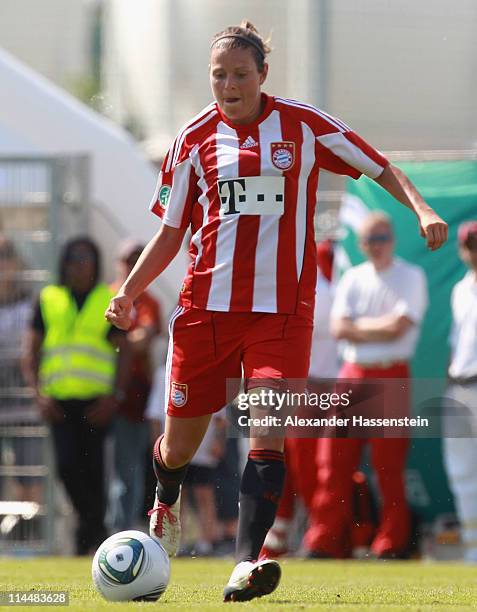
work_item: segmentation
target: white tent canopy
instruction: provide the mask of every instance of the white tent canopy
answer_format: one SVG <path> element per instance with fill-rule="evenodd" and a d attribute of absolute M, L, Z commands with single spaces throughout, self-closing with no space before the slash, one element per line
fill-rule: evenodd
<path fill-rule="evenodd" d="M 93 223 L 90 231 L 99 243 L 104 254 L 114 259 L 118 240 L 128 236 L 147 241 L 159 227 L 159 222 L 148 210 L 148 205 L 155 186 L 157 172 L 141 153 L 131 137 L 117 126 L 21 63 L 0 48 L 0 82 L 2 86 L 2 94 L 0 98 L 0 155 L 65 155 L 86 154 L 90 157 L 91 177 L 90 191 L 92 200 L 96 206 L 103 210 L 105 217 L 114 220 L 114 225 L 123 229 L 105 244 L 103 232 Z M 185 266 L 185 254 L 181 255 L 163 275 L 162 286 L 166 309 L 170 308 L 180 286 Z"/>

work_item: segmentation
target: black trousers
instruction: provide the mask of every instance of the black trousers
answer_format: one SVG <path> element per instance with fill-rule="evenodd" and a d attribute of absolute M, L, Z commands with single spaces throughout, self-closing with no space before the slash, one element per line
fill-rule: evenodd
<path fill-rule="evenodd" d="M 76 512 L 79 520 L 76 536 L 76 554 L 87 554 L 99 545 L 107 535 L 104 523 L 106 507 L 106 497 L 104 471 L 104 445 L 107 428 L 93 426 L 85 419 L 85 410 L 95 401 L 69 400 L 56 402 L 63 410 L 65 417 L 64 422 L 52 424 L 52 429 L 57 473 L 65 488 Z"/>

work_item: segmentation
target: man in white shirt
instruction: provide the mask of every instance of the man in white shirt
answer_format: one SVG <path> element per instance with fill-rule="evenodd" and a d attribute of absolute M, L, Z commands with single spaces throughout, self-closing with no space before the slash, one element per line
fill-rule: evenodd
<path fill-rule="evenodd" d="M 450 339 L 451 349 L 451 357 L 449 369 L 449 387 L 446 395 L 451 401 L 444 413 L 444 458 L 450 486 L 453 492 L 458 516 L 461 524 L 466 561 L 477 562 L 477 478 L 476 474 L 477 458 L 477 277 L 477 221 L 469 221 L 459 226 L 458 235 L 460 257 L 470 269 L 463 279 L 455 285 L 451 296 L 452 326 Z"/>
<path fill-rule="evenodd" d="M 346 379 L 393 378 L 404 379 L 409 377 L 409 361 L 413 355 L 419 332 L 419 327 L 427 306 L 427 293 L 425 277 L 421 269 L 394 256 L 394 236 L 390 219 L 383 213 L 377 212 L 369 215 L 360 231 L 360 245 L 368 261 L 347 271 L 338 284 L 331 315 L 331 331 L 342 344 L 343 364 L 338 377 Z M 398 438 L 370 438 L 360 437 L 323 439 L 318 459 L 318 492 L 313 501 L 313 536 L 308 543 L 316 556 L 345 557 L 350 553 L 349 530 L 352 518 L 352 474 L 359 466 L 364 443 L 370 443 L 371 459 L 378 481 L 382 501 L 379 526 L 371 543 L 371 555 L 381 558 L 395 558 L 403 555 L 408 545 L 410 530 L 410 514 L 406 500 L 403 476 L 408 446 L 408 437 Z M 410 410 L 405 395 L 399 398 L 397 407 L 390 404 L 389 392 L 384 404 L 385 416 L 397 409 L 402 417 Z"/>

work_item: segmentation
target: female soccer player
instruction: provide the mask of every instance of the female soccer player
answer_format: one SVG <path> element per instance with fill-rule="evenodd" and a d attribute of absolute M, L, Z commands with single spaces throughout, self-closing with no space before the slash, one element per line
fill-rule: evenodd
<path fill-rule="evenodd" d="M 155 442 L 154 465 L 158 481 L 155 506 L 151 513 L 150 530 L 171 556 L 176 553 L 180 534 L 179 516 L 180 490 L 187 468 L 206 431 L 212 414 L 227 404 L 226 383 L 241 378 L 243 369 L 246 388 L 268 390 L 290 379 L 306 379 L 308 372 L 316 274 L 316 253 L 313 224 L 319 169 L 323 169 L 357 178 L 364 172 L 417 215 L 422 234 L 432 250 L 446 242 L 447 225 L 429 208 L 407 178 L 344 123 L 309 105 L 260 92 L 269 70 L 265 58 L 270 50 L 253 25 L 244 21 L 213 36 L 209 72 L 214 101 L 182 128 L 165 157 L 151 208 L 163 221 L 105 314 L 109 321 L 120 328 L 128 329 L 133 300 L 166 268 L 178 251 L 187 228 L 191 228 L 190 254 L 192 260 L 180 293 L 179 303 L 171 319 L 166 385 L 167 415 L 164 434 Z M 224 591 L 224 601 L 244 601 L 273 592 L 281 576 L 277 561 L 258 561 L 259 551 L 274 519 L 284 480 L 283 437 L 250 438 L 250 451 L 240 486 L 240 510 L 236 552 L 237 564 Z M 251 416 L 264 416 L 257 408 L 251 408 Z"/>

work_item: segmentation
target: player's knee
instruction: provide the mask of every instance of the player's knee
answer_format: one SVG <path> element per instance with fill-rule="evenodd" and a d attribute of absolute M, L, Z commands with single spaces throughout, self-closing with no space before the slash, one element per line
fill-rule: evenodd
<path fill-rule="evenodd" d="M 195 453 L 187 448 L 177 447 L 177 445 L 170 445 L 164 439 L 161 444 L 161 456 L 165 466 L 170 469 L 177 469 L 189 463 Z"/>

